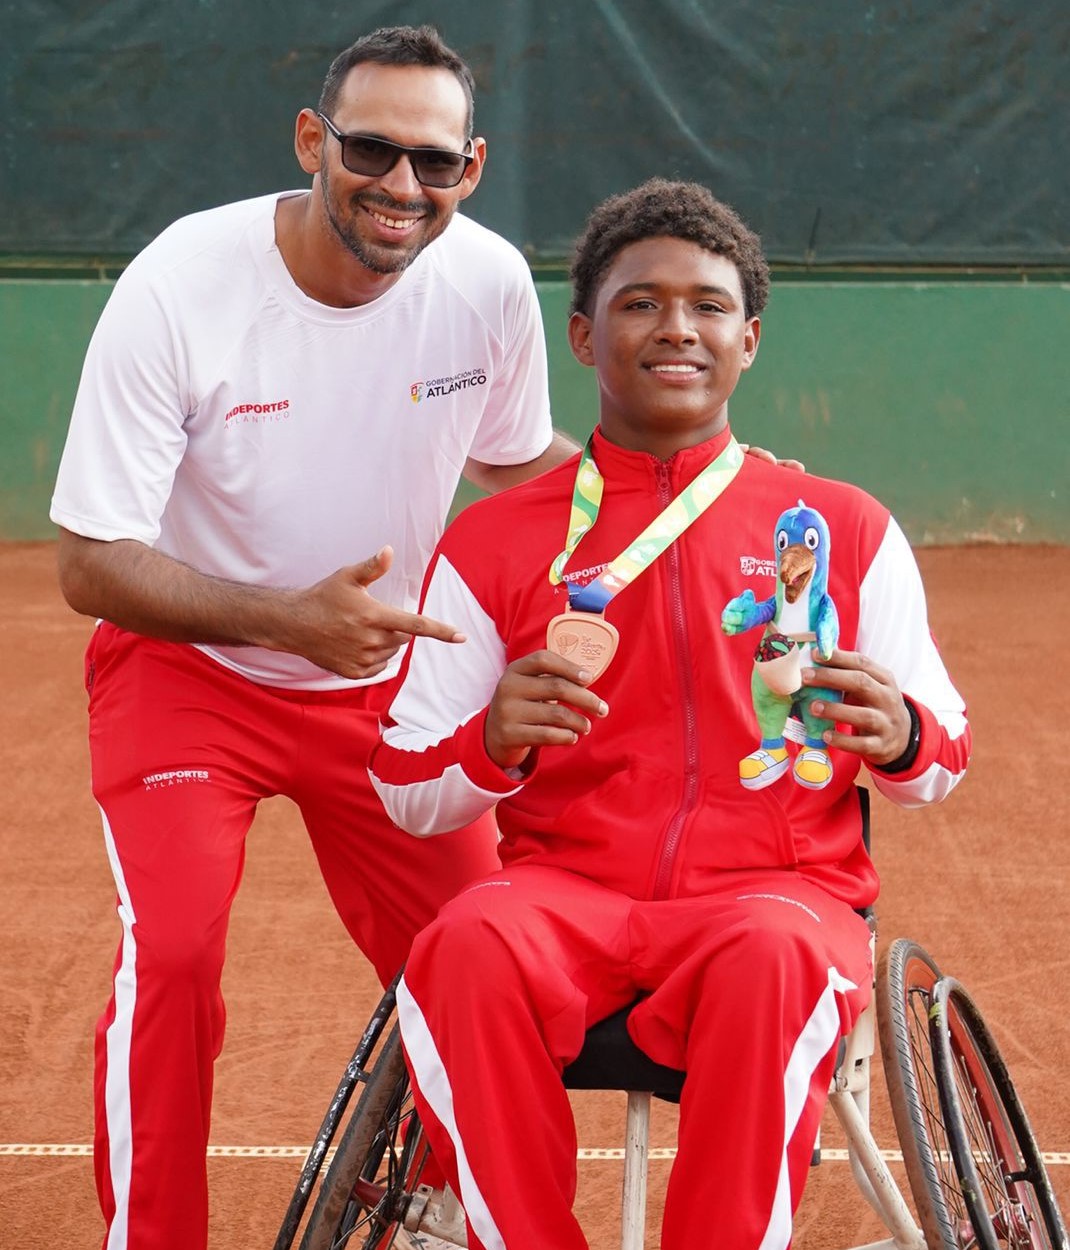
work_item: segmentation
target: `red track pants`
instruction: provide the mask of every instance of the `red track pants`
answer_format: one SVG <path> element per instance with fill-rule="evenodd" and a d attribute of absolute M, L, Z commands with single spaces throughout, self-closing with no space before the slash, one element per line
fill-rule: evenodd
<path fill-rule="evenodd" d="M 214 1062 L 222 1046 L 225 1018 L 220 983 L 230 907 L 242 875 L 246 834 L 260 798 L 286 794 L 299 805 L 333 903 L 354 939 L 386 982 L 405 960 L 412 937 L 462 885 L 497 868 L 496 835 L 490 821 L 444 840 L 418 841 L 391 825 L 369 783 L 365 763 L 377 736 L 384 691 L 376 686 L 338 692 L 283 692 L 251 683 L 187 646 L 154 641 L 102 624 L 87 651 L 93 791 L 101 810 L 123 928 L 111 1001 L 97 1028 L 95 1167 L 109 1250 L 203 1250 L 207 1243 L 206 1163 Z"/>
<path fill-rule="evenodd" d="M 678 1155 L 668 1187 L 662 1249 L 777 1250 L 790 1245 L 792 1216 L 800 1198 L 841 1035 L 849 1029 L 869 997 L 872 973 L 867 925 L 853 911 L 795 873 L 776 871 L 725 873 L 723 887 L 710 897 L 638 902 L 558 869 L 520 865 L 468 888 L 444 908 L 413 945 L 399 996 L 399 1015 L 417 1103 L 433 1149 L 467 1210 L 470 1246 L 491 1250 L 583 1250 L 588 1245 L 571 1211 L 575 1195 L 577 1141 L 570 1104 L 559 1073 L 580 1050 L 587 1027 L 643 994 L 649 995 L 630 1017 L 631 1035 L 652 1058 L 688 1071 L 680 1111 Z"/>

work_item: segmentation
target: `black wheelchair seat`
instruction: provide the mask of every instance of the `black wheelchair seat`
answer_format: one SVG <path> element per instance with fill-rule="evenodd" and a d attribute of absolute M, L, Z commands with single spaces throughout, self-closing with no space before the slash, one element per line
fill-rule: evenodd
<path fill-rule="evenodd" d="M 651 1093 L 667 1102 L 678 1103 L 685 1076 L 683 1071 L 657 1064 L 635 1045 L 627 1031 L 626 1020 L 636 1004 L 632 1003 L 588 1029 L 582 1050 L 575 1060 L 564 1069 L 563 1080 L 566 1088 L 577 1090 L 623 1090 Z"/>

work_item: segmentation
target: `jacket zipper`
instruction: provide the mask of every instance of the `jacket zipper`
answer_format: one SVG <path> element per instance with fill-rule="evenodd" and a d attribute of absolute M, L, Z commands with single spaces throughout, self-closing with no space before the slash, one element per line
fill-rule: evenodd
<path fill-rule="evenodd" d="M 674 542 L 667 550 L 671 622 L 682 703 L 685 737 L 685 768 L 683 792 L 680 803 L 666 829 L 653 890 L 653 898 L 658 899 L 669 897 L 674 865 L 685 822 L 695 806 L 698 797 L 700 760 L 694 680 L 689 660 L 690 653 L 687 624 L 684 609 L 678 545 Z M 656 471 L 659 499 L 666 506 L 672 498 L 670 469 L 664 462 L 657 462 Z"/>

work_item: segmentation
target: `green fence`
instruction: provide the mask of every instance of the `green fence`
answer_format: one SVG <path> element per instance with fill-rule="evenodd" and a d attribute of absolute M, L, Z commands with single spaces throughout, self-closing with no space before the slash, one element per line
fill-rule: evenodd
<path fill-rule="evenodd" d="M 432 21 L 471 64 L 477 81 L 476 126 L 490 150 L 485 182 L 471 204 L 474 215 L 540 259 L 566 257 L 589 209 L 604 197 L 656 174 L 702 180 L 741 212 L 776 262 L 819 264 L 1066 266 L 1070 165 L 1066 160 L 1070 10 L 1064 0 L 883 3 L 726 0 L 608 0 L 567 4 L 546 0 L 394 0 L 212 1 L 166 5 L 154 0 L 106 0 L 64 5 L 50 0 L 0 0 L 0 251 L 16 254 L 132 254 L 182 213 L 304 182 L 292 155 L 293 118 L 300 107 L 313 104 L 333 53 L 380 24 Z"/>
<path fill-rule="evenodd" d="M 916 544 L 979 541 L 1070 542 L 1070 284 L 1054 281 L 815 279 L 775 276 L 757 362 L 743 379 L 731 406 L 733 426 L 741 438 L 802 459 L 812 471 L 857 482 L 890 505 Z M 86 343 L 111 286 L 105 281 L 11 280 L 0 283 L 0 539 L 38 539 L 54 534 L 46 512 Z M 557 424 L 577 436 L 586 435 L 598 408 L 592 374 L 571 359 L 565 335 L 568 291 L 561 281 L 539 282 L 550 354 L 552 399 Z"/>

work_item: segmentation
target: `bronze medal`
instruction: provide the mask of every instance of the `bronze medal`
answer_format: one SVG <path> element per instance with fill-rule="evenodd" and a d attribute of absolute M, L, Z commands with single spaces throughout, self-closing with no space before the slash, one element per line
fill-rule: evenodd
<path fill-rule="evenodd" d="M 548 623 L 546 648 L 592 672 L 594 681 L 606 670 L 617 649 L 620 637 L 617 629 L 600 614 L 577 610 L 570 610 L 556 616 Z"/>

